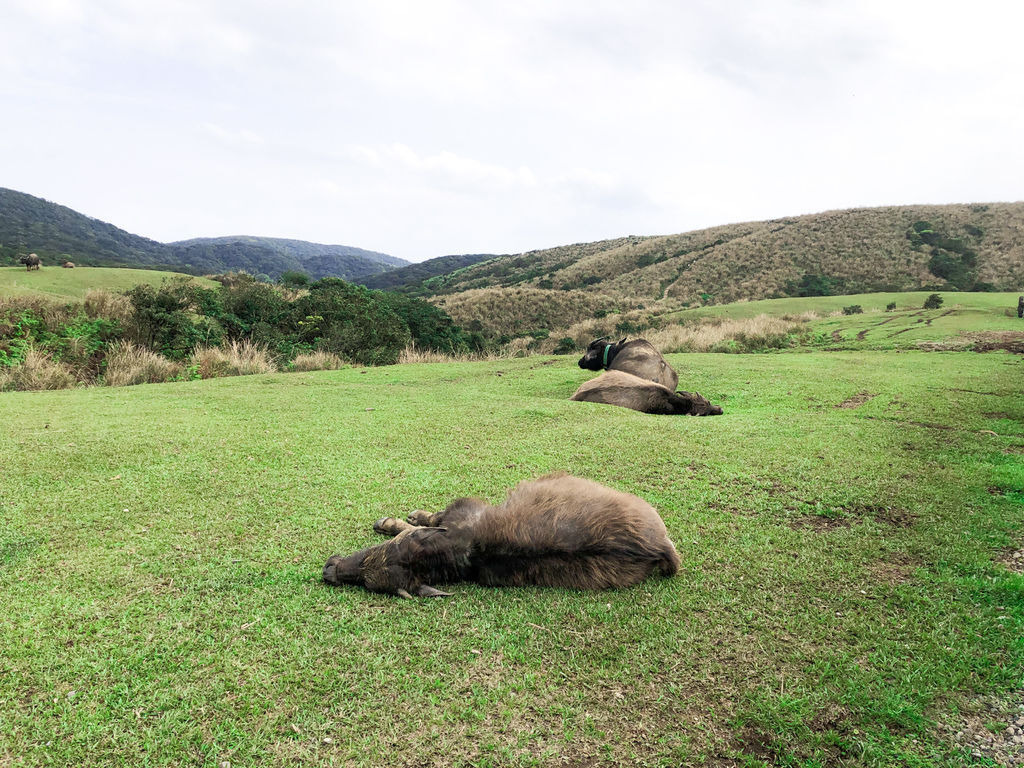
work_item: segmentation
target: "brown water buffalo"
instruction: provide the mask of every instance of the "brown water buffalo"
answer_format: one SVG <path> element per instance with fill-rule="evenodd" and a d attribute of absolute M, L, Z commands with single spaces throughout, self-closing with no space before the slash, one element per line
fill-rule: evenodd
<path fill-rule="evenodd" d="M 25 256 L 24 255 L 19 258 L 20 263 L 26 266 L 27 271 L 37 270 L 40 269 L 41 261 L 40 257 L 34 253 Z"/>
<path fill-rule="evenodd" d="M 675 392 L 662 385 L 622 371 L 608 371 L 582 384 L 570 400 L 616 405 L 651 414 L 670 415 L 722 415 L 722 408 L 712 404 L 698 393 Z"/>
<path fill-rule="evenodd" d="M 597 371 L 603 369 L 621 371 L 658 383 L 674 392 L 678 385 L 678 375 L 652 344 L 642 338 L 627 342 L 625 338 L 617 342 L 610 342 L 603 338 L 591 342 L 582 358 L 577 362 L 580 368 Z"/>
<path fill-rule="evenodd" d="M 74 262 L 68 261 L 64 261 L 62 264 L 62 268 L 74 268 L 75 266 Z"/>
<path fill-rule="evenodd" d="M 348 584 L 403 597 L 450 595 L 431 585 L 467 581 L 487 586 L 538 586 L 583 589 L 623 588 L 636 584 L 658 570 L 667 577 L 676 573 L 681 562 L 657 511 L 643 499 L 560 472 L 518 484 L 501 504 L 495 507 L 478 498 L 458 498 L 437 514 L 415 511 L 406 522 L 391 517 L 378 520 L 373 529 L 394 539 L 347 556 L 331 556 L 323 569 L 323 580 L 332 585 Z"/>

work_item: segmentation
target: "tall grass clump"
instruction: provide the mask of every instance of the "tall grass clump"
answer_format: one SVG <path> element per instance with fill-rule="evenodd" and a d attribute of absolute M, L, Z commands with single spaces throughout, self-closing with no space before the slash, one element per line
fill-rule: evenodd
<path fill-rule="evenodd" d="M 277 367 L 274 357 L 267 347 L 245 340 L 240 341 L 234 340 L 221 347 L 199 347 L 191 354 L 190 362 L 202 379 L 276 372 Z"/>
<path fill-rule="evenodd" d="M 449 353 L 426 349 L 422 349 L 410 344 L 405 347 L 400 354 L 398 360 L 398 364 L 472 362 L 491 361 L 510 358 L 513 352 L 512 344 L 498 350 L 471 352 Z"/>
<path fill-rule="evenodd" d="M 51 355 L 35 349 L 28 349 L 21 363 L 0 370 L 0 391 L 19 390 L 54 390 L 74 387 L 78 382 L 78 378 L 70 365 L 54 359 Z"/>
<path fill-rule="evenodd" d="M 133 307 L 131 301 L 126 295 L 103 289 L 89 289 L 84 295 L 82 304 L 85 314 L 91 319 L 102 318 L 125 325 L 131 318 L 133 314 Z"/>
<path fill-rule="evenodd" d="M 108 349 L 106 359 L 106 368 L 103 378 L 103 383 L 108 386 L 125 386 L 146 383 L 160 383 L 170 381 L 180 377 L 184 367 L 146 348 L 125 340 L 121 340 L 113 343 Z"/>
<path fill-rule="evenodd" d="M 322 370 L 337 370 L 343 367 L 344 363 L 338 355 L 326 351 L 319 350 L 311 352 L 298 354 L 293 360 L 288 370 L 299 372 L 304 372 Z"/>
<path fill-rule="evenodd" d="M 663 353 L 686 352 L 752 352 L 761 350 L 785 348 L 794 345 L 793 335 L 799 330 L 799 325 L 763 314 L 753 318 L 732 320 L 706 319 L 698 325 L 672 325 L 646 334 L 646 338 Z"/>

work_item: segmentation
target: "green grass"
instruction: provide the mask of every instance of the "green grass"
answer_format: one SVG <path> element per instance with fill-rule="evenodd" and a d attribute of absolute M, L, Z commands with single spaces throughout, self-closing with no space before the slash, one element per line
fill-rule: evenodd
<path fill-rule="evenodd" d="M 934 292 L 943 297 L 943 305 L 939 308 L 940 312 L 956 307 L 966 310 L 989 312 L 998 316 L 1009 317 L 1009 311 L 1016 320 L 1016 309 L 1019 292 L 973 292 L 917 291 L 773 299 L 760 300 L 693 308 L 666 314 L 664 318 L 683 320 L 691 318 L 718 317 L 737 319 L 751 318 L 763 314 L 773 316 L 794 315 L 809 311 L 825 314 L 839 312 L 845 307 L 859 304 L 866 314 L 873 311 L 884 312 L 888 303 L 895 303 L 897 312 L 921 310 L 925 299 Z"/>
<path fill-rule="evenodd" d="M 1016 316 L 1018 293 L 958 292 L 939 292 L 944 302 L 938 309 L 926 310 L 922 308 L 924 301 L 932 292 L 911 292 L 907 293 L 879 293 L 842 296 L 791 298 L 733 303 L 667 313 L 662 320 L 682 323 L 717 318 L 742 320 L 764 315 L 776 317 L 795 316 L 812 311 L 822 316 L 808 324 L 809 336 L 804 341 L 812 346 L 830 349 L 867 350 L 916 349 L 922 345 L 948 343 L 966 345 L 978 339 L 978 334 L 1000 334 L 1011 331 L 1021 335 L 1019 341 L 1024 341 L 1024 322 Z M 860 305 L 863 313 L 848 315 L 841 314 L 843 307 Z M 885 311 L 890 302 L 897 304 L 894 311 Z"/>
<path fill-rule="evenodd" d="M 82 299 L 88 290 L 100 288 L 116 292 L 124 291 L 143 283 L 159 286 L 165 279 L 191 277 L 173 272 L 137 269 L 88 267 L 78 267 L 66 270 L 58 265 L 44 265 L 38 270 L 29 271 L 22 267 L 0 267 L 0 295 L 15 295 L 38 294 L 57 299 Z M 214 287 L 216 283 L 206 278 L 192 277 L 192 279 L 207 287 Z"/>
<path fill-rule="evenodd" d="M 994 561 L 1006 547 L 1020 545 L 1024 519 L 1024 411 L 1021 358 L 994 354 L 864 351 L 763 355 L 671 355 L 683 388 L 697 390 L 725 407 L 725 416 L 704 419 L 660 417 L 566 399 L 587 375 L 566 358 L 378 368 L 0 396 L 0 455 L 4 456 L 0 503 L 0 766 L 71 765 L 561 765 L 877 765 L 960 766 L 968 760 L 932 728 L 976 695 L 1017 691 L 1024 680 L 1024 579 Z M 325 558 L 373 543 L 372 521 L 473 493 L 497 502 L 514 482 L 560 468 L 645 497 L 660 510 L 684 561 L 679 575 L 626 590 L 598 593 L 457 586 L 449 599 L 405 601 L 319 582 Z"/>

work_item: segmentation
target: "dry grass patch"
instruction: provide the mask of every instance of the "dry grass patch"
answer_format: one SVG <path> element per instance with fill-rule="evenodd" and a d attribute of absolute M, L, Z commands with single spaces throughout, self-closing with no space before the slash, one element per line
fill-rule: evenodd
<path fill-rule="evenodd" d="M 15 390 L 53 390 L 70 388 L 78 385 L 78 378 L 75 372 L 69 365 L 53 359 L 50 355 L 33 349 L 28 351 L 22 363 L 0 372 L 0 391 Z"/>
<path fill-rule="evenodd" d="M 646 338 L 663 353 L 723 351 L 744 351 L 757 349 L 786 347 L 791 345 L 790 337 L 800 329 L 799 324 L 763 314 L 750 319 L 705 319 L 698 325 L 672 325 L 646 334 Z"/>
<path fill-rule="evenodd" d="M 18 294 L 5 296 L 0 295 L 0 316 L 9 316 L 18 315 L 24 312 L 30 312 L 36 317 L 48 328 L 53 328 L 72 321 L 78 312 L 75 304 L 52 299 L 39 294 Z"/>
<path fill-rule="evenodd" d="M 133 317 L 133 309 L 131 301 L 126 295 L 116 293 L 103 289 L 89 289 L 83 297 L 83 307 L 87 316 L 91 318 L 102 318 L 119 322 L 124 324 Z"/>
<path fill-rule="evenodd" d="M 197 348 L 190 358 L 191 364 L 195 366 L 202 379 L 276 372 L 277 367 L 274 357 L 266 347 L 247 341 L 233 341 L 223 347 L 205 347 Z"/>
<path fill-rule="evenodd" d="M 408 345 L 400 354 L 398 360 L 399 364 L 414 363 L 448 363 L 490 361 L 505 359 L 514 356 L 511 345 L 504 350 L 498 352 L 478 353 L 459 353 L 455 354 L 419 349 L 413 345 Z"/>
<path fill-rule="evenodd" d="M 339 370 L 345 365 L 341 358 L 334 354 L 326 351 L 319 350 L 313 352 L 296 355 L 290 366 L 289 370 L 300 372 L 304 372 L 322 370 Z"/>
<path fill-rule="evenodd" d="M 109 347 L 106 360 L 106 370 L 102 382 L 108 386 L 123 386 L 147 383 L 160 383 L 170 381 L 180 376 L 184 367 L 152 351 L 125 340 L 116 342 Z"/>

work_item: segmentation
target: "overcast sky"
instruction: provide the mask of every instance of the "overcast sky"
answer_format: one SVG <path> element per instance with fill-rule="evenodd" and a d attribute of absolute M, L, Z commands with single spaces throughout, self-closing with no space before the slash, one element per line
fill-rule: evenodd
<path fill-rule="evenodd" d="M 1013 0 L 958 2 L 595 0 L 279 0 L 0 0 L 0 184 L 53 201 L 158 241 L 245 233 L 359 246 L 416 261 L 452 253 L 509 253 L 626 235 L 675 233 L 722 224 L 852 206 L 1024 200 L 1024 5 Z"/>

